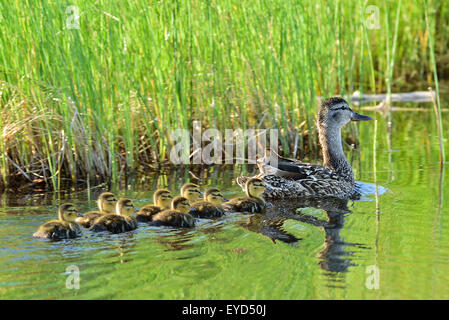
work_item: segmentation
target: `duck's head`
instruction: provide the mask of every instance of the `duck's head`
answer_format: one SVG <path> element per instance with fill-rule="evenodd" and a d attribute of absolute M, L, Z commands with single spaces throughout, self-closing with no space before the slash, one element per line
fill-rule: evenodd
<path fill-rule="evenodd" d="M 343 99 L 339 97 L 333 97 L 327 99 L 323 102 L 319 111 L 318 118 L 318 123 L 319 127 L 326 128 L 340 128 L 346 124 L 350 121 L 362 121 L 371 120 L 372 118 L 368 116 L 361 115 L 357 113 L 350 108 L 348 103 Z"/>
<path fill-rule="evenodd" d="M 188 213 L 190 210 L 190 206 L 189 202 L 187 198 L 182 196 L 176 196 L 172 201 L 171 208 L 174 210 L 180 211 L 182 213 Z"/>
<path fill-rule="evenodd" d="M 170 208 L 171 202 L 173 198 L 170 191 L 166 189 L 157 189 L 153 196 L 154 204 L 162 208 L 166 209 Z"/>
<path fill-rule="evenodd" d="M 128 216 L 132 215 L 135 211 L 135 208 L 133 203 L 131 199 L 126 198 L 122 198 L 118 200 L 116 206 L 116 214 L 119 215 L 124 216 Z"/>
<path fill-rule="evenodd" d="M 65 204 L 60 205 L 58 212 L 58 216 L 59 220 L 65 221 L 71 223 L 77 222 L 76 221 L 77 217 L 79 216 L 77 207 L 71 203 L 67 203 Z"/>
<path fill-rule="evenodd" d="M 266 189 L 265 183 L 264 183 L 262 179 L 256 178 L 252 178 L 247 180 L 245 190 L 248 196 L 259 197 Z"/>
<path fill-rule="evenodd" d="M 191 203 L 192 203 L 199 200 L 199 199 L 202 195 L 198 185 L 191 183 L 187 183 L 183 185 L 181 189 L 181 196 L 185 197 Z"/>
<path fill-rule="evenodd" d="M 204 199 L 208 202 L 212 203 L 216 205 L 219 205 L 224 202 L 227 201 L 222 194 L 219 189 L 215 188 L 210 188 L 206 190 L 204 194 Z"/>
<path fill-rule="evenodd" d="M 108 213 L 114 213 L 114 211 L 116 207 L 117 199 L 113 193 L 107 192 L 101 193 L 97 201 L 100 211 Z"/>

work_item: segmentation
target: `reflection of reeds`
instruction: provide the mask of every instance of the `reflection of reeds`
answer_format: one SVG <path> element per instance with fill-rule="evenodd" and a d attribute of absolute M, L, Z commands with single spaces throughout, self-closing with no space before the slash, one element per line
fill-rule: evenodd
<path fill-rule="evenodd" d="M 435 58 L 433 39 L 433 33 L 430 26 L 430 22 L 428 16 L 428 5 L 427 1 L 424 2 L 425 10 L 425 15 L 426 29 L 428 34 L 429 46 L 430 60 L 430 64 L 433 70 L 434 81 L 436 94 L 436 98 L 432 90 L 432 99 L 434 107 L 437 125 L 440 150 L 440 164 L 442 165 L 445 161 L 445 153 L 443 143 L 443 128 L 441 112 L 441 107 L 439 89 L 439 84 L 438 79 L 437 68 Z"/>
<path fill-rule="evenodd" d="M 439 146 L 440 160 L 440 164 L 442 167 L 445 160 L 445 153 L 443 143 L 443 133 L 442 128 L 441 113 L 441 109 L 435 98 L 433 90 L 429 88 L 433 95 L 433 104 L 434 108 L 435 118 L 438 134 Z"/>
<path fill-rule="evenodd" d="M 399 17 L 401 9 L 402 0 L 398 2 L 396 14 L 395 24 L 392 47 L 390 48 L 389 44 L 390 30 L 390 23 L 389 19 L 385 19 L 386 31 L 386 39 L 387 43 L 386 47 L 387 63 L 387 70 L 386 83 L 387 87 L 386 106 L 389 110 L 388 115 L 388 125 L 390 126 L 392 125 L 391 102 L 391 91 L 393 75 L 395 58 L 395 53 L 396 53 L 399 22 L 400 21 Z M 389 6 L 385 1 L 386 5 L 386 15 L 389 16 Z"/>
<path fill-rule="evenodd" d="M 392 48 L 386 40 L 391 37 L 389 31 L 366 28 L 366 6 L 360 1 L 317 1 L 274 0 L 264 1 L 234 0 L 197 2 L 191 0 L 159 1 L 157 5 L 148 5 L 147 0 L 102 2 L 95 5 L 78 4 L 80 13 L 79 29 L 68 29 L 65 24 L 68 17 L 63 7 L 55 2 L 46 2 L 44 17 L 42 9 L 27 1 L 3 2 L 1 8 L 3 18 L 0 24 L 0 38 L 0 131 L 0 172 L 4 185 L 8 182 L 7 177 L 15 174 L 26 180 L 43 179 L 57 188 L 63 179 L 74 181 L 113 178 L 156 161 L 166 161 L 171 147 L 177 142 L 169 140 L 171 130 L 179 128 L 191 130 L 193 120 L 201 119 L 203 128 L 214 127 L 218 129 L 277 128 L 283 150 L 290 155 L 292 149 L 301 156 L 316 156 L 318 148 L 314 119 L 316 111 L 316 96 L 346 95 L 357 84 L 360 90 L 366 89 L 383 91 L 386 78 L 390 89 L 392 76 L 403 78 L 413 75 L 412 70 L 428 70 L 428 62 L 421 58 L 423 44 L 422 5 L 412 5 L 390 17 L 386 12 L 397 5 L 381 1 L 370 2 L 379 8 L 380 25 L 396 20 Z M 395 65 L 393 61 L 407 61 L 410 65 Z M 21 19 L 22 11 L 27 13 L 27 19 Z M 389 57 L 384 56 L 388 46 Z M 381 74 L 388 69 L 387 77 Z"/>

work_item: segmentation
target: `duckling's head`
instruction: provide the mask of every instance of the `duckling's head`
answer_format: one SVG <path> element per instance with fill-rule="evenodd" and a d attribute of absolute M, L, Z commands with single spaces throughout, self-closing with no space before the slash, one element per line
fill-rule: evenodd
<path fill-rule="evenodd" d="M 129 216 L 133 214 L 135 210 L 134 205 L 131 199 L 126 198 L 122 198 L 118 200 L 116 206 L 116 214 L 124 216 Z"/>
<path fill-rule="evenodd" d="M 170 191 L 166 189 L 158 189 L 154 194 L 153 196 L 154 204 L 162 208 L 166 209 L 170 208 L 171 202 L 173 198 Z"/>
<path fill-rule="evenodd" d="M 183 185 L 181 189 L 181 196 L 185 197 L 191 203 L 192 203 L 199 200 L 199 199 L 202 195 L 198 185 L 191 183 L 187 183 Z"/>
<path fill-rule="evenodd" d="M 319 111 L 318 118 L 318 126 L 321 128 L 340 128 L 346 124 L 350 121 L 362 121 L 371 120 L 372 118 L 368 116 L 361 115 L 353 111 L 345 100 L 339 97 L 333 97 L 325 100 L 322 104 Z"/>
<path fill-rule="evenodd" d="M 70 223 L 74 223 L 76 220 L 78 216 L 78 210 L 76 206 L 70 203 L 66 203 L 59 206 L 58 214 L 59 220 L 65 221 Z"/>
<path fill-rule="evenodd" d="M 179 211 L 183 213 L 188 213 L 190 210 L 190 206 L 189 202 L 187 198 L 182 196 L 178 196 L 174 198 L 171 205 L 172 209 Z"/>
<path fill-rule="evenodd" d="M 105 192 L 101 194 L 100 195 L 97 202 L 98 202 L 98 206 L 100 210 L 100 211 L 108 213 L 114 213 L 114 211 L 116 207 L 117 199 L 113 193 L 107 192 Z"/>
<path fill-rule="evenodd" d="M 247 180 L 246 185 L 246 190 L 245 190 L 248 196 L 259 197 L 266 189 L 265 184 L 262 179 L 256 178 L 252 178 Z"/>
<path fill-rule="evenodd" d="M 207 201 L 216 205 L 218 205 L 224 202 L 225 200 L 225 199 L 219 189 L 215 188 L 210 188 L 204 192 L 204 199 Z"/>

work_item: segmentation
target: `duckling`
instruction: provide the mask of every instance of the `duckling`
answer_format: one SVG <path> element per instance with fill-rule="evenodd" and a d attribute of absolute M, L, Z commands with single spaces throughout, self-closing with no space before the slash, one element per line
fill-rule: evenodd
<path fill-rule="evenodd" d="M 264 211 L 266 206 L 265 201 L 260 196 L 265 190 L 265 185 L 262 179 L 256 178 L 251 178 L 246 181 L 245 190 L 247 197 L 239 197 L 232 199 L 224 204 L 223 203 L 223 208 L 228 211 L 239 212 L 247 212 L 260 213 Z"/>
<path fill-rule="evenodd" d="M 193 203 L 199 200 L 202 195 L 201 190 L 200 192 L 199 186 L 193 183 L 187 183 L 182 186 L 181 191 L 181 196 L 186 198 L 189 202 L 189 203 Z"/>
<path fill-rule="evenodd" d="M 223 196 L 219 189 L 215 188 L 210 188 L 204 192 L 204 201 L 198 201 L 192 204 L 190 212 L 189 212 L 192 216 L 200 218 L 204 218 L 221 217 L 225 212 L 221 205 L 223 202 L 227 201 Z"/>
<path fill-rule="evenodd" d="M 178 196 L 172 200 L 171 208 L 160 212 L 153 216 L 152 225 L 161 226 L 184 227 L 191 228 L 189 227 L 194 227 L 195 223 L 194 218 L 188 213 L 190 209 L 190 205 L 186 197 Z"/>
<path fill-rule="evenodd" d="M 109 192 L 105 192 L 99 195 L 97 202 L 97 206 L 98 204 L 99 211 L 93 211 L 85 213 L 82 217 L 77 218 L 76 222 L 86 228 L 90 228 L 93 222 L 98 218 L 103 215 L 108 214 L 113 214 L 116 206 L 117 200 L 114 194 Z"/>
<path fill-rule="evenodd" d="M 106 214 L 101 216 L 94 221 L 90 230 L 97 232 L 106 231 L 113 233 L 120 233 L 133 230 L 137 228 L 137 220 L 129 215 L 134 214 L 134 205 L 131 199 L 126 198 L 122 198 L 118 200 L 116 207 L 116 214 Z"/>
<path fill-rule="evenodd" d="M 166 209 L 169 209 L 173 198 L 170 191 L 166 189 L 158 189 L 153 196 L 154 205 L 150 204 L 143 206 L 139 211 L 136 216 L 137 222 L 148 222 L 152 221 L 152 217 L 156 214 Z"/>
<path fill-rule="evenodd" d="M 38 230 L 33 234 L 33 237 L 43 238 L 47 238 L 53 240 L 67 239 L 79 237 L 81 234 L 81 230 L 80 226 L 76 223 L 76 219 L 78 216 L 78 211 L 75 205 L 67 203 L 60 205 L 58 212 L 58 220 L 51 220 L 40 226 Z"/>

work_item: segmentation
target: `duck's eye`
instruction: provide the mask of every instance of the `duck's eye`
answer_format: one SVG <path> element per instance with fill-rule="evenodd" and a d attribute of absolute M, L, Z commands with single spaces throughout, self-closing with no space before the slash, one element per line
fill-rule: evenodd
<path fill-rule="evenodd" d="M 342 110 L 350 110 L 350 108 L 346 106 L 340 106 L 342 107 L 337 107 L 339 108 L 332 109 L 333 111 Z"/>

